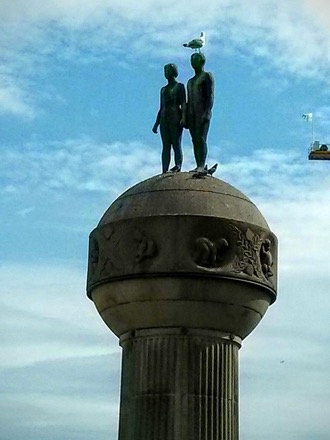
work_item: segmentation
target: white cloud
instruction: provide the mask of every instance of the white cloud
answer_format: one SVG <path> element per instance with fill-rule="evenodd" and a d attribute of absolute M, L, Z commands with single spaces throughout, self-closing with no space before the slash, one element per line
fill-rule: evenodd
<path fill-rule="evenodd" d="M 0 348 L 1 418 L 2 429 L 8 439 L 15 439 L 22 435 L 29 440 L 35 438 L 36 431 L 42 436 L 51 430 L 54 440 L 63 439 L 63 432 L 70 432 L 70 439 L 89 439 L 93 434 L 104 440 L 117 431 L 120 373 L 120 351 L 117 340 L 101 322 L 93 305 L 86 299 L 84 291 L 84 272 L 73 267 L 56 266 L 6 265 L 1 268 L 0 277 L 6 289 L 2 296 L 1 310 L 3 314 L 1 335 L 5 335 Z M 329 404 L 328 370 L 329 360 L 329 341 L 324 331 L 328 323 L 327 304 L 327 286 L 330 280 L 327 271 L 323 282 L 317 280 L 312 272 L 306 272 L 303 277 L 285 273 L 281 280 L 278 301 L 272 306 L 255 332 L 244 341 L 240 354 L 240 403 L 241 435 L 248 439 L 256 438 L 283 439 L 302 438 L 325 438 L 328 433 L 327 408 Z M 14 424 L 13 413 L 22 414 Z"/>
<path fill-rule="evenodd" d="M 3 438 L 14 439 L 23 437 L 28 440 L 34 440 L 37 436 L 41 438 L 51 438 L 55 440 L 63 439 L 70 432 L 70 440 L 87 439 L 94 437 L 104 439 L 115 436 L 117 429 L 116 423 L 111 421 L 118 419 L 119 370 L 119 355 L 109 356 L 95 356 L 88 358 L 76 358 L 47 362 L 41 362 L 32 366 L 28 366 L 17 368 L 0 368 L 0 380 L 2 384 L 0 408 L 0 417 Z"/>
<path fill-rule="evenodd" d="M 314 273 L 321 274 L 326 271 L 330 257 L 330 251 L 328 244 L 330 237 L 328 233 L 330 213 L 330 206 L 328 202 L 330 198 L 330 177 L 328 171 L 328 163 L 320 161 L 316 162 L 309 161 L 299 153 L 292 151 L 257 150 L 252 155 L 233 159 L 228 163 L 221 166 L 219 172 L 222 178 L 240 189 L 254 201 L 263 214 L 278 237 L 281 261 L 281 270 L 289 270 L 298 273 L 309 268 L 312 261 Z"/>
<path fill-rule="evenodd" d="M 0 113 L 10 113 L 18 116 L 22 116 L 32 118 L 34 114 L 33 106 L 29 104 L 30 98 L 26 96 L 26 92 L 18 87 L 17 85 L 7 86 L 3 84 L 0 89 Z"/>
<path fill-rule="evenodd" d="M 300 77 L 317 77 L 328 81 L 328 70 L 330 63 L 330 29 L 326 13 L 328 7 L 325 1 L 318 1 L 318 7 L 311 6 L 311 2 L 262 0 L 247 3 L 243 0 L 234 2 L 212 0 L 207 2 L 200 14 L 200 1 L 192 0 L 187 9 L 185 1 L 172 2 L 144 0 L 139 2 L 112 0 L 91 2 L 74 0 L 56 2 L 35 0 L 31 3 L 21 0 L 1 1 L 0 14 L 2 24 L 0 31 L 0 52 L 10 73 L 11 86 L 0 80 L 0 111 L 13 114 L 30 116 L 34 114 L 31 84 L 27 83 L 23 88 L 19 84 L 32 73 L 42 69 L 49 55 L 59 59 L 68 59 L 74 62 L 88 62 L 106 58 L 115 58 L 123 63 L 146 54 L 150 57 L 186 56 L 186 52 L 182 48 L 182 43 L 203 29 L 207 32 L 208 40 L 206 51 L 215 53 L 233 51 L 238 55 L 251 59 L 259 58 L 264 61 L 263 65 Z"/>
<path fill-rule="evenodd" d="M 303 0 L 302 2 L 305 9 L 310 15 L 314 20 L 315 27 L 329 33 L 330 17 L 330 6 L 328 0 L 313 0 L 313 2 L 307 0 Z"/>
<path fill-rule="evenodd" d="M 311 162 L 294 151 L 259 150 L 248 156 L 232 157 L 220 166 L 216 176 L 234 185 L 248 195 L 257 205 L 279 238 L 280 252 L 280 272 L 278 301 L 272 306 L 255 332 L 245 340 L 241 352 L 241 430 L 246 439 L 259 438 L 309 438 L 326 439 L 328 434 L 326 409 L 329 404 L 328 366 L 330 349 L 327 335 L 329 300 L 327 293 L 330 281 L 328 267 L 329 259 L 330 180 L 327 162 Z M 2 392 L 5 403 L 1 412 L 8 439 L 14 439 L 18 434 L 13 432 L 10 410 L 26 408 L 26 425 L 19 427 L 25 438 L 32 440 L 31 429 L 46 430 L 51 426 L 57 430 L 53 439 L 60 439 L 64 423 L 77 435 L 81 417 L 102 438 L 106 438 L 107 430 L 115 433 L 117 425 L 115 414 L 119 398 L 117 389 L 111 388 L 108 395 L 104 395 L 104 384 L 119 384 L 118 341 L 103 324 L 92 304 L 85 296 L 85 269 L 66 262 L 39 265 L 10 263 L 3 253 L 0 277 L 4 290 L 1 296 L 2 332 L 5 336 L 0 349 L 2 364 Z M 64 194 L 73 197 L 82 192 L 86 199 L 88 186 L 93 187 L 93 198 L 100 200 L 106 193 L 108 204 L 127 187 L 158 172 L 159 152 L 138 143 L 98 144 L 89 138 L 52 144 L 50 149 L 34 144 L 24 145 L 24 154 L 13 148 L 4 153 L 3 171 L 10 198 L 22 197 L 25 205 L 14 203 L 16 212 L 18 206 L 40 206 L 29 203 L 36 187 L 47 195 Z M 86 413 L 85 402 L 91 402 L 91 412 L 99 422 L 98 429 Z M 66 218 L 61 211 L 61 227 L 73 227 Z M 71 407 L 68 416 L 63 415 L 63 401 Z M 76 234 L 80 222 L 75 220 L 73 229 Z M 107 360 L 106 353 L 113 353 L 114 357 Z M 143 171 L 135 172 L 144 161 Z M 20 166 L 12 167 L 20 157 Z M 217 148 L 210 149 L 217 156 Z M 46 197 L 44 211 L 48 210 Z M 7 174 L 7 168 L 14 171 Z M 101 410 L 96 413 L 99 403 Z"/>
<path fill-rule="evenodd" d="M 18 214 L 19 215 L 24 218 L 25 217 L 27 216 L 35 210 L 35 208 L 33 207 L 26 207 L 21 209 L 17 212 Z"/>
<path fill-rule="evenodd" d="M 34 364 L 38 362 L 59 359 L 66 359 L 94 355 L 100 355 L 119 350 L 115 338 L 110 335 L 101 319 L 97 317 L 97 313 L 93 304 L 87 297 L 85 291 L 85 272 L 67 263 L 67 267 L 60 265 L 27 265 L 11 264 L 6 262 L 0 268 L 1 280 L 6 287 L 1 296 L 1 332 L 4 336 L 0 349 L 1 366 L 24 366 Z"/>
<path fill-rule="evenodd" d="M 110 190 L 115 194 L 123 189 L 123 185 L 129 186 L 137 180 L 159 173 L 159 152 L 155 149 L 138 142 L 125 143 L 115 142 L 111 144 L 97 144 L 92 139 L 69 140 L 62 142 L 53 142 L 46 145 L 34 144 L 27 144 L 22 147 L 3 149 L 0 173 L 4 182 L 3 193 L 11 197 L 14 189 L 20 194 L 33 192 L 38 193 L 48 191 L 102 191 L 106 192 Z"/>
<path fill-rule="evenodd" d="M 279 238 L 282 269 L 297 272 L 308 269 L 312 260 L 315 272 L 319 274 L 326 270 L 330 255 L 328 244 L 328 220 L 330 216 L 330 177 L 327 163 L 322 161 L 313 162 L 293 151 L 256 150 L 251 156 L 230 157 L 228 162 L 221 163 L 217 176 L 239 188 L 255 202 L 264 215 Z M 3 182 L 3 194 L 2 203 L 6 206 L 22 203 L 40 208 L 39 197 L 47 204 L 47 197 L 72 199 L 76 193 L 94 194 L 93 198 L 94 202 L 104 193 L 109 201 L 113 200 L 126 189 L 136 183 L 160 172 L 160 150 L 136 142 L 126 143 L 98 144 L 91 139 L 83 139 L 51 143 L 47 146 L 34 144 L 25 145 L 23 150 L 11 148 L 3 152 L 1 177 Z M 184 169 L 190 169 L 191 162 L 184 165 Z M 211 149 L 216 157 L 217 147 Z M 72 224 L 76 224 L 77 220 L 70 219 Z M 213 163 L 212 156 L 208 162 Z"/>

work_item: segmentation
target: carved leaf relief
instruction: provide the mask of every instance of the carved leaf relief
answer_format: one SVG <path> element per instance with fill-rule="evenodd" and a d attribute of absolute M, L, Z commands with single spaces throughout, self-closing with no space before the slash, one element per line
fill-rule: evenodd
<path fill-rule="evenodd" d="M 233 265 L 233 270 L 238 273 L 241 272 L 245 273 L 251 276 L 256 276 L 259 278 L 263 278 L 263 273 L 260 260 L 260 252 L 262 240 L 258 234 L 254 234 L 249 227 L 244 234 L 240 229 L 233 225 L 231 226 L 237 238 L 238 252 L 234 260 Z"/>

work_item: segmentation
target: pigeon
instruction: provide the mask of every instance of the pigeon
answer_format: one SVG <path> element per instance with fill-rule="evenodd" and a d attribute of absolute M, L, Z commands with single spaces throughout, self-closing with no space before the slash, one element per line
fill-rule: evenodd
<path fill-rule="evenodd" d="M 214 174 L 217 169 L 218 165 L 217 163 L 215 164 L 210 168 L 207 171 L 207 175 L 208 173 L 211 177 Z"/>
<path fill-rule="evenodd" d="M 205 165 L 204 169 L 201 169 L 198 167 L 194 170 L 191 171 L 195 173 L 191 176 L 194 178 L 203 178 L 207 175 L 208 171 L 207 165 Z"/>
<path fill-rule="evenodd" d="M 200 49 L 205 45 L 205 32 L 201 32 L 201 34 L 199 38 L 196 38 L 187 43 L 184 43 L 183 46 L 186 47 L 193 49 L 196 51 L 198 50 L 200 53 Z"/>
<path fill-rule="evenodd" d="M 208 173 L 207 172 L 207 165 L 205 165 L 204 169 L 202 169 L 198 167 L 195 168 L 189 171 L 189 173 L 193 173 L 202 172 L 204 174 Z"/>

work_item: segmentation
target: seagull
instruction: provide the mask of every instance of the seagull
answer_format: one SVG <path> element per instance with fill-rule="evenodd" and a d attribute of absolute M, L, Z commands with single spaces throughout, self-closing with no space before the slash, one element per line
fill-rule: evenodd
<path fill-rule="evenodd" d="M 187 43 L 184 43 L 183 46 L 186 47 L 193 49 L 196 51 L 198 50 L 200 53 L 200 49 L 205 45 L 205 32 L 201 32 L 200 37 L 194 39 Z"/>

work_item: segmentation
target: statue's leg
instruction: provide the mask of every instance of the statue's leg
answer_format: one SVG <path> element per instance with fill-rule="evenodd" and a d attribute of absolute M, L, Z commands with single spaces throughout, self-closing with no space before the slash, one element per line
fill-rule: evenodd
<path fill-rule="evenodd" d="M 182 139 L 182 130 L 180 127 L 176 134 L 174 139 L 173 140 L 173 145 L 174 155 L 175 165 L 181 169 L 183 160 L 183 155 L 181 143 Z"/>
<path fill-rule="evenodd" d="M 198 150 L 196 132 L 196 127 L 195 120 L 191 117 L 190 116 L 189 123 L 189 130 L 191 137 L 193 145 L 194 156 L 195 158 L 197 168 L 198 166 Z"/>
<path fill-rule="evenodd" d="M 168 171 L 170 162 L 170 144 L 167 144 L 163 143 L 162 158 L 162 172 L 164 173 Z"/>
<path fill-rule="evenodd" d="M 207 147 L 207 143 L 206 141 L 210 123 L 208 120 L 206 123 L 201 123 L 196 126 L 194 148 L 197 167 L 204 170 L 208 150 Z"/>
<path fill-rule="evenodd" d="M 171 143 L 171 139 L 170 135 L 169 130 L 166 129 L 166 127 L 160 127 L 160 131 L 163 145 L 162 154 L 162 172 L 164 173 L 168 171 L 170 162 Z"/>

